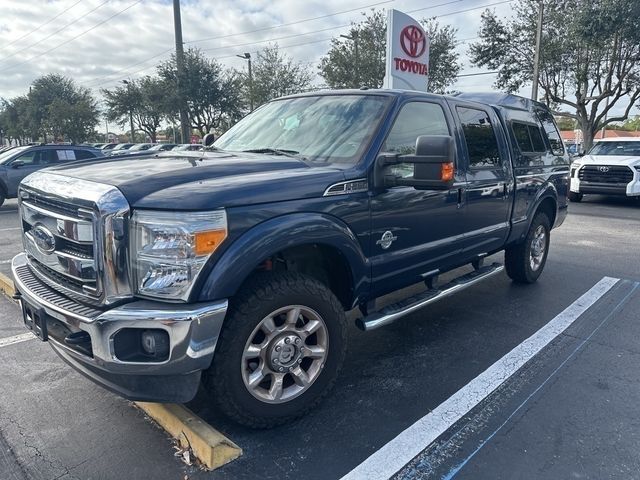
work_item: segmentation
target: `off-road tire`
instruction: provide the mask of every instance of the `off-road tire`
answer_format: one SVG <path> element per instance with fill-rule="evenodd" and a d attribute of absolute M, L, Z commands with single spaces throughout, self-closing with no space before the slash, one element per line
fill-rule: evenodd
<path fill-rule="evenodd" d="M 528 284 L 534 283 L 540 276 L 544 268 L 548 254 L 550 242 L 550 221 L 545 213 L 539 212 L 534 217 L 524 241 L 509 247 L 505 251 L 505 266 L 507 274 L 514 282 Z M 536 232 L 541 225 L 544 230 L 546 239 L 543 256 L 540 265 L 534 270 L 531 265 L 531 252 Z"/>
<path fill-rule="evenodd" d="M 583 198 L 583 194 L 569 191 L 568 196 L 569 200 L 572 202 L 578 203 L 581 202 Z"/>
<path fill-rule="evenodd" d="M 331 389 L 338 375 L 345 357 L 347 344 L 347 332 L 345 314 L 341 304 L 332 292 L 322 283 L 311 277 L 302 274 L 282 272 L 278 273 L 260 273 L 250 280 L 230 302 L 230 308 L 220 335 L 211 367 L 203 375 L 203 386 L 209 394 L 217 409 L 233 421 L 246 426 L 259 429 L 270 428 L 290 422 L 304 415 L 319 404 Z M 290 305 L 301 305 L 312 309 L 320 315 L 326 326 L 328 341 L 327 355 L 322 369 L 313 383 L 298 396 L 284 403 L 272 404 L 261 401 L 253 396 L 245 385 L 242 375 L 243 364 L 242 358 L 245 345 L 257 325 L 267 316 L 278 309 Z"/>

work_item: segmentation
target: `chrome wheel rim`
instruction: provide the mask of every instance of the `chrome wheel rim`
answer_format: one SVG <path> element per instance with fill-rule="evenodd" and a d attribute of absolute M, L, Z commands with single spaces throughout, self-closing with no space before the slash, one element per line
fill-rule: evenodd
<path fill-rule="evenodd" d="M 251 395 L 263 402 L 275 404 L 288 402 L 308 390 L 317 379 L 326 362 L 329 340 L 326 324 L 320 315 L 308 307 L 297 305 L 292 305 L 278 309 L 262 319 L 252 332 L 244 347 L 241 367 L 244 384 Z"/>
<path fill-rule="evenodd" d="M 544 259 L 546 249 L 547 241 L 547 237 L 546 232 L 543 225 L 539 225 L 535 230 L 531 244 L 530 253 L 530 266 L 533 271 L 537 271 L 540 267 Z"/>

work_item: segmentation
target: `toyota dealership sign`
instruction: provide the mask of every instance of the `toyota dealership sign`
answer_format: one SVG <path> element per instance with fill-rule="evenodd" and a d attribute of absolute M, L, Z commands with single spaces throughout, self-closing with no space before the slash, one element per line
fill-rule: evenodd
<path fill-rule="evenodd" d="M 386 71 L 384 82 L 384 87 L 389 88 L 426 91 L 428 78 L 429 40 L 424 30 L 417 21 L 408 15 L 396 10 L 388 10 L 387 34 Z"/>

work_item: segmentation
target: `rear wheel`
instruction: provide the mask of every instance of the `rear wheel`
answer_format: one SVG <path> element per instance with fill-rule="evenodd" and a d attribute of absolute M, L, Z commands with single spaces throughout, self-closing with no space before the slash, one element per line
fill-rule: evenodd
<path fill-rule="evenodd" d="M 542 213 L 537 213 L 532 222 L 529 230 L 523 242 L 505 249 L 505 265 L 507 273 L 511 279 L 518 283 L 534 283 L 541 274 L 545 266 L 549 248 L 550 240 L 550 222 L 546 214 Z"/>
<path fill-rule="evenodd" d="M 327 287 L 313 278 L 293 273 L 271 273 L 259 275 L 247 284 L 241 293 L 234 299 L 221 334 L 212 366 L 205 374 L 205 384 L 219 410 L 236 422 L 255 428 L 268 428 L 292 421 L 316 406 L 332 387 L 344 359 L 346 348 L 346 320 L 341 304 Z"/>
<path fill-rule="evenodd" d="M 571 202 L 577 202 L 575 203 L 581 202 L 583 198 L 583 194 L 581 193 L 571 192 L 571 190 L 568 194 L 568 197 Z"/>

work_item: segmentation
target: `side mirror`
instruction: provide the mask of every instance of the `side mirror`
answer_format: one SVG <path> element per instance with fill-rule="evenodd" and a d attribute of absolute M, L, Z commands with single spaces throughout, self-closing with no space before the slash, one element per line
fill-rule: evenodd
<path fill-rule="evenodd" d="M 213 133 L 209 133 L 205 135 L 202 140 L 202 144 L 204 147 L 208 147 L 212 145 L 214 143 L 215 139 L 215 135 Z"/>
<path fill-rule="evenodd" d="M 453 137 L 446 135 L 426 135 L 417 137 L 415 155 L 383 155 L 378 158 L 378 168 L 390 165 L 395 165 L 404 163 L 413 164 L 414 169 L 412 177 L 405 178 L 387 174 L 383 174 L 382 186 L 411 186 L 421 189 L 430 189 L 445 190 L 452 187 L 454 180 L 454 159 L 455 149 Z"/>
<path fill-rule="evenodd" d="M 13 168 L 15 169 L 23 167 L 25 165 L 24 161 L 20 160 L 17 160 L 11 163 L 11 168 Z"/>

